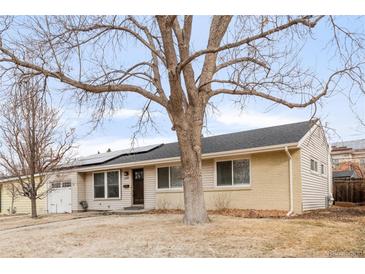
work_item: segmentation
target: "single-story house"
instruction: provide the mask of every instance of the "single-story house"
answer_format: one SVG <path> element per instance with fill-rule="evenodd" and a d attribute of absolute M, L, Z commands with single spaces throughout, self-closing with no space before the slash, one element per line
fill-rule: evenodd
<path fill-rule="evenodd" d="M 326 208 L 331 194 L 331 172 L 330 149 L 319 119 L 302 122 L 202 138 L 202 172 L 205 201 L 208 209 L 214 209 L 223 207 L 245 209 L 266 209 L 287 210 L 288 212 L 301 213 L 306 210 Z M 142 207 L 146 209 L 167 208 L 183 208 L 183 193 L 178 143 L 168 143 L 136 148 L 132 150 L 123 150 L 93 155 L 78 159 L 72 167 L 54 175 L 49 184 L 51 190 L 44 202 L 48 213 L 80 211 L 84 208 L 79 203 L 86 200 L 89 210 L 119 210 L 132 207 Z"/>
<path fill-rule="evenodd" d="M 29 214 L 31 211 L 31 203 L 29 198 L 18 194 L 14 191 L 13 184 L 17 184 L 18 180 L 14 178 L 0 177 L 0 214 L 11 214 L 11 208 L 12 200 L 13 198 L 13 214 Z M 46 213 L 47 209 L 46 198 L 37 202 L 37 211 L 40 213 Z M 44 191 L 45 187 L 44 187 L 39 191 Z"/>

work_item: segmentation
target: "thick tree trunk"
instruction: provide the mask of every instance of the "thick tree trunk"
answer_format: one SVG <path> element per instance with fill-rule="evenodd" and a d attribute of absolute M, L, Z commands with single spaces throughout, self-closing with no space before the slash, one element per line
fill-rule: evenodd
<path fill-rule="evenodd" d="M 31 200 L 31 216 L 32 218 L 36 218 L 37 216 L 37 211 L 36 202 L 36 198 L 32 198 L 34 197 L 30 198 Z"/>
<path fill-rule="evenodd" d="M 184 197 L 185 209 L 184 220 L 183 220 L 185 224 L 198 224 L 205 223 L 209 221 L 205 205 L 205 203 L 202 182 L 201 161 L 201 157 L 197 157 L 194 155 L 187 155 L 184 157 L 182 157 L 182 165 L 184 177 Z"/>
<path fill-rule="evenodd" d="M 193 225 L 194 224 L 200 224 L 208 222 L 209 220 L 206 209 L 205 204 L 202 181 L 201 143 L 201 121 L 196 119 L 184 119 L 183 125 L 176 128 L 180 148 L 182 169 L 183 176 L 184 198 L 185 212 L 183 220 L 185 224 Z"/>

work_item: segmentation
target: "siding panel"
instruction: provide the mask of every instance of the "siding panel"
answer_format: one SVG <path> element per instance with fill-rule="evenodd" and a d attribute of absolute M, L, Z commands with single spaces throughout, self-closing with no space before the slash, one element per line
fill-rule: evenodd
<path fill-rule="evenodd" d="M 321 128 L 317 127 L 305 139 L 301 147 L 301 165 L 302 187 L 303 210 L 308 210 L 325 208 L 326 204 L 326 198 L 329 192 L 328 169 L 331 169 L 331 165 L 328 161 L 328 157 L 329 151 L 325 136 Z M 311 171 L 310 166 L 310 161 L 312 158 L 318 162 L 318 173 Z M 325 164 L 325 175 L 320 174 L 321 164 Z"/>
<path fill-rule="evenodd" d="M 11 205 L 11 195 L 7 189 L 7 187 L 8 183 L 2 183 L 4 184 L 0 184 L 1 190 L 1 210 L 0 214 L 9 214 L 10 209 Z M 29 198 L 23 196 L 19 196 L 15 199 L 14 208 L 16 209 L 16 213 L 19 214 L 30 214 L 31 212 L 31 203 Z M 40 214 L 45 214 L 46 212 L 46 199 L 37 199 L 37 213 Z"/>
<path fill-rule="evenodd" d="M 147 209 L 151 209 L 155 208 L 156 198 L 156 170 L 154 166 L 144 167 L 144 207 Z"/>

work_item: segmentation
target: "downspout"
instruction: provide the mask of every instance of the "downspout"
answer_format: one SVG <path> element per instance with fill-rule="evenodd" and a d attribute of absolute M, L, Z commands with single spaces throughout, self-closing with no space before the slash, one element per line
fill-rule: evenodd
<path fill-rule="evenodd" d="M 293 167 L 292 161 L 292 157 L 289 151 L 287 145 L 285 148 L 285 151 L 288 157 L 289 167 L 289 192 L 290 206 L 289 211 L 287 214 L 287 216 L 291 216 L 293 213 L 294 204 L 293 195 L 293 178 L 292 165 Z"/>
<path fill-rule="evenodd" d="M 333 191 L 333 186 L 332 169 L 332 157 L 331 159 L 332 148 L 329 144 L 328 147 L 329 147 L 328 154 L 327 172 L 328 186 L 328 206 L 332 206 L 334 202 Z"/>

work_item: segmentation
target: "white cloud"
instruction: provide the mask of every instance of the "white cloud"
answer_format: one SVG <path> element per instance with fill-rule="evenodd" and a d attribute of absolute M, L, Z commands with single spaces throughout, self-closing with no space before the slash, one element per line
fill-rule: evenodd
<path fill-rule="evenodd" d="M 273 126 L 291 123 L 297 122 L 303 120 L 297 117 L 280 115 L 271 113 L 262 113 L 251 111 L 242 111 L 232 109 L 232 110 L 225 109 L 221 110 L 219 114 L 217 114 L 215 120 L 220 123 L 225 125 L 230 126 L 236 125 L 251 128 L 257 128 L 264 127 Z"/>
<path fill-rule="evenodd" d="M 121 119 L 127 119 L 132 117 L 136 117 L 140 115 L 141 114 L 141 110 L 136 109 L 132 109 L 124 108 L 123 109 L 119 109 L 112 113 L 110 116 L 114 118 Z"/>
<path fill-rule="evenodd" d="M 99 137 L 81 140 L 76 144 L 78 147 L 77 156 L 85 156 L 95 154 L 99 152 L 106 152 L 109 148 L 113 151 L 118 150 L 131 148 L 132 144 L 130 138 L 119 138 L 115 136 L 113 137 Z M 173 139 L 161 137 L 155 137 L 153 138 L 139 138 L 134 145 L 136 147 L 148 145 L 166 143 L 176 141 Z"/>
<path fill-rule="evenodd" d="M 91 121 L 93 112 L 93 111 L 94 110 L 85 108 L 80 112 L 75 111 L 71 109 L 66 111 L 63 111 L 63 114 L 61 118 L 64 123 L 68 125 L 73 127 L 77 127 L 79 125 L 86 124 L 86 123 Z M 139 109 L 122 108 L 109 113 L 110 112 L 105 112 L 105 119 L 121 119 L 119 120 L 127 119 L 140 116 L 143 110 Z M 155 112 L 151 113 L 156 116 L 160 113 Z"/>
<path fill-rule="evenodd" d="M 123 108 L 114 111 L 107 116 L 113 119 L 128 119 L 134 117 L 139 117 L 142 113 L 142 109 L 133 109 Z M 161 112 L 153 110 L 148 110 L 150 111 L 150 115 L 154 118 L 161 116 Z"/>

